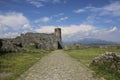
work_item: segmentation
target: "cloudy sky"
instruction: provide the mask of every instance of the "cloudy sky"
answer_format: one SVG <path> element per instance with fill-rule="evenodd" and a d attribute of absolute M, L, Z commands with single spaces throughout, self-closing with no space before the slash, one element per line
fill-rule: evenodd
<path fill-rule="evenodd" d="M 0 0 L 0 38 L 8 38 L 15 37 L 21 33 L 30 32 L 49 33 L 53 32 L 55 27 L 61 27 L 62 29 L 63 40 L 66 41 L 71 40 L 79 40 L 85 38 L 95 38 L 104 40 L 120 42 L 120 36 L 119 38 L 120 32 L 120 0 Z"/>

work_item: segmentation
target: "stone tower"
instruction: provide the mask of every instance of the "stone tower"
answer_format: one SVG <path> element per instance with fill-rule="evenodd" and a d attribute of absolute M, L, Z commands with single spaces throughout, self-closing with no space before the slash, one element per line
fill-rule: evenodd
<path fill-rule="evenodd" d="M 61 32 L 61 28 L 55 28 L 55 30 L 54 34 L 56 38 L 56 48 L 58 49 L 62 49 L 62 41 Z"/>

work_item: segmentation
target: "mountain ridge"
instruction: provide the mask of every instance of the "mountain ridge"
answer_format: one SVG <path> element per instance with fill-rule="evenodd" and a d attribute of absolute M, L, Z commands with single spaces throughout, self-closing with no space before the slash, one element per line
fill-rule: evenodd
<path fill-rule="evenodd" d="M 99 45 L 104 45 L 115 44 L 119 44 L 117 42 L 109 41 L 100 39 L 90 38 L 83 38 L 85 39 L 81 39 L 77 41 L 63 41 L 63 44 L 74 44 L 72 43 L 83 44 L 88 45 L 92 44 Z"/>

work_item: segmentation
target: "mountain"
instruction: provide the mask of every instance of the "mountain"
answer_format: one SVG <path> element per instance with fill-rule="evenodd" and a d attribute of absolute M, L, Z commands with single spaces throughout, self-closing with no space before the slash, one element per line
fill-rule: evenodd
<path fill-rule="evenodd" d="M 63 41 L 63 45 L 68 44 L 74 44 L 75 43 L 79 44 L 92 45 L 92 44 L 95 45 L 103 45 L 114 44 L 118 44 L 116 42 L 108 41 L 99 39 L 91 38 L 86 38 L 76 41 Z"/>
<path fill-rule="evenodd" d="M 116 42 L 108 41 L 99 39 L 89 38 L 84 38 L 86 39 L 82 39 L 77 42 L 77 43 L 84 44 L 89 44 L 102 45 L 112 44 L 116 44 Z"/>

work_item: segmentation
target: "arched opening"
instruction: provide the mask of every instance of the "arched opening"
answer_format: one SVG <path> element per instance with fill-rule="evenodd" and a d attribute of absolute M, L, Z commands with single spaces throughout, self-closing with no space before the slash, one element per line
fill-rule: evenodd
<path fill-rule="evenodd" d="M 2 45 L 2 40 L 0 40 L 0 48 L 1 48 L 3 44 Z"/>
<path fill-rule="evenodd" d="M 58 49 L 62 49 L 62 45 L 58 42 Z"/>

